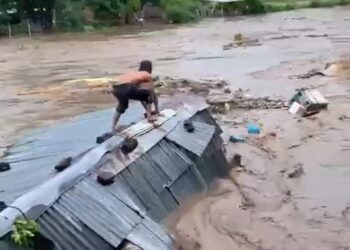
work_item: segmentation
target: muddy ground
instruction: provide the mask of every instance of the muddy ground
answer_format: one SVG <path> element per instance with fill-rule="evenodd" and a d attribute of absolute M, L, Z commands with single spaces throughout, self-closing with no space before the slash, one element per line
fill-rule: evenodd
<path fill-rule="evenodd" d="M 77 84 L 67 84 L 67 80 L 91 77 L 109 77 L 137 67 L 138 62 L 143 59 L 154 60 L 156 75 L 193 79 L 206 78 L 223 79 L 229 84 L 221 89 L 210 89 L 210 97 L 216 96 L 213 104 L 220 97 L 228 101 L 216 116 L 223 128 L 228 160 L 236 153 L 241 154 L 243 167 L 233 168 L 230 179 L 220 180 L 211 187 L 209 194 L 198 197 L 174 214 L 168 223 L 179 249 L 350 249 L 349 225 L 350 198 L 348 193 L 350 170 L 350 115 L 349 111 L 350 85 L 349 75 L 346 67 L 340 66 L 323 76 L 318 75 L 304 79 L 297 76 L 315 69 L 323 71 L 326 63 L 349 59 L 350 25 L 349 16 L 350 8 L 343 8 L 302 10 L 261 16 L 223 20 L 215 19 L 173 29 L 121 36 L 85 35 L 62 35 L 30 39 L 1 40 L 0 77 L 1 126 L 0 147 L 5 149 L 32 128 L 51 124 L 85 112 L 112 106 L 115 100 L 101 88 L 91 88 Z M 316 88 L 330 100 L 329 109 L 309 118 L 301 118 L 290 115 L 282 106 L 274 108 L 255 106 L 237 108 L 230 100 L 238 88 L 248 98 L 267 97 L 271 99 L 285 101 L 293 95 L 296 88 L 303 87 Z M 234 144 L 227 141 L 230 135 L 246 135 L 247 122 L 255 122 L 264 126 L 261 136 L 249 136 L 247 143 Z M 224 46 L 234 42 L 235 33 L 242 33 L 247 41 L 257 41 L 252 45 L 248 42 L 235 46 Z M 182 86 L 171 94 L 189 90 Z"/>

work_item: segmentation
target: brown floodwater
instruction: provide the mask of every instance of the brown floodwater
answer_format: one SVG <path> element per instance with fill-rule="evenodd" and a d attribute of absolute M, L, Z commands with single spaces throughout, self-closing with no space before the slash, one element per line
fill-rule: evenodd
<path fill-rule="evenodd" d="M 0 94 L 0 153 L 34 127 L 44 127 L 76 115 L 113 106 L 114 99 L 100 88 L 91 88 L 77 84 L 62 84 L 71 79 L 95 77 L 110 77 L 126 71 L 136 69 L 142 58 L 154 61 L 155 74 L 195 79 L 212 77 L 225 79 L 233 89 L 240 88 L 247 90 L 254 96 L 280 96 L 286 99 L 292 96 L 296 88 L 307 87 L 318 88 L 330 101 L 329 109 L 310 119 L 300 119 L 292 116 L 285 110 L 232 110 L 228 113 L 217 117 L 224 130 L 224 138 L 227 142 L 230 135 L 241 134 L 245 135 L 247 122 L 263 123 L 263 132 L 261 136 L 249 138 L 246 144 L 226 144 L 228 159 L 236 152 L 242 155 L 244 168 L 233 170 L 229 179 L 217 181 L 208 193 L 197 197 L 170 216 L 168 227 L 175 238 L 177 249 L 350 249 L 350 196 L 348 191 L 350 176 L 350 118 L 349 107 L 350 89 L 349 70 L 346 62 L 350 56 L 350 7 L 328 9 L 310 9 L 256 16 L 227 19 L 208 19 L 195 24 L 125 35 L 86 34 L 62 35 L 8 40 L 2 39 L 0 43 L 0 85 L 2 90 Z M 315 69 L 323 70 L 327 62 L 336 62 L 329 76 L 300 79 L 293 76 Z M 235 33 L 242 33 L 247 40 L 258 40 L 259 46 L 239 46 L 224 51 L 223 46 L 233 41 Z M 304 173 L 296 178 L 289 178 L 288 173 L 298 166 L 302 166 Z"/>

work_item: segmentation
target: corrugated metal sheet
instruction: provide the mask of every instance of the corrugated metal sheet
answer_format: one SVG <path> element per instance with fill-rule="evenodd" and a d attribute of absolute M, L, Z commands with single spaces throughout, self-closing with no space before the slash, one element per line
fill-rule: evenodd
<path fill-rule="evenodd" d="M 99 185 L 90 180 L 82 182 L 62 196 L 52 207 L 39 218 L 39 223 L 41 226 L 41 233 L 46 237 L 53 241 L 57 250 L 95 250 L 97 249 L 106 250 L 118 248 L 126 239 L 145 250 L 156 250 L 161 249 L 168 250 L 172 249 L 172 240 L 159 224 L 154 222 L 146 216 L 140 216 L 128 206 L 124 204 L 117 198 L 107 192 L 107 196 L 102 194 Z"/>
<path fill-rule="evenodd" d="M 133 229 L 135 226 L 141 222 L 142 218 L 130 208 L 107 192 L 100 189 L 100 185 L 90 180 L 86 179 L 61 197 L 59 203 L 66 209 L 76 218 L 110 244 L 114 247 L 118 247 L 121 243 Z"/>
<path fill-rule="evenodd" d="M 215 126 L 216 130 L 216 135 L 219 136 L 223 132 L 219 125 L 218 125 L 216 121 L 211 115 L 209 111 L 210 110 L 205 109 L 201 111 L 194 115 L 193 120 L 195 121 L 204 123 L 210 125 Z"/>
<path fill-rule="evenodd" d="M 173 131 L 168 134 L 166 138 L 174 142 L 178 145 L 184 148 L 197 155 L 197 156 L 201 156 L 204 151 L 208 145 L 213 136 L 215 132 L 215 127 L 201 122 L 193 122 L 193 125 L 195 128 L 194 132 L 192 133 L 187 132 L 185 128 L 183 127 L 183 123 L 180 123 Z"/>
<path fill-rule="evenodd" d="M 101 167 L 101 170 L 104 171 L 109 172 L 115 175 L 119 174 L 121 171 L 134 162 L 142 156 L 149 150 L 157 144 L 171 131 L 175 128 L 180 121 L 181 118 L 178 115 L 165 122 L 161 127 L 155 128 L 149 132 L 138 137 L 137 136 L 138 146 L 134 151 L 127 155 L 122 154 L 120 151 L 115 152 L 115 156 L 116 156 L 114 165 L 106 165 Z"/>
<path fill-rule="evenodd" d="M 198 170 L 205 181 L 209 185 L 215 178 L 220 177 L 224 177 L 227 173 L 227 162 L 224 154 L 221 148 L 221 144 L 219 138 L 214 137 L 203 154 L 202 157 L 198 157 L 198 158 L 194 160 Z"/>
<path fill-rule="evenodd" d="M 159 225 L 146 217 L 132 232 L 127 238 L 129 241 L 145 250 L 169 250 L 173 249 L 173 244 L 172 240 L 169 235 L 164 232 L 164 231 L 160 229 Z"/>
<path fill-rule="evenodd" d="M 163 140 L 146 154 L 132 164 L 120 174 L 124 178 L 138 198 L 138 203 L 142 203 L 152 218 L 160 222 L 163 219 L 178 206 L 178 202 L 168 189 L 183 173 L 193 165 L 192 161 L 172 143 Z"/>
<path fill-rule="evenodd" d="M 66 209 L 58 201 L 54 206 L 50 208 L 47 212 L 42 215 L 38 221 L 40 225 L 41 230 L 40 230 L 43 235 L 53 241 L 55 245 L 55 249 L 60 250 L 110 250 L 115 249 L 93 231 L 86 226 L 77 219 Z"/>
<path fill-rule="evenodd" d="M 196 174 L 193 168 L 189 168 L 186 172 L 175 181 L 169 188 L 171 192 L 176 198 L 177 201 L 182 202 L 187 198 L 196 193 L 198 193 L 204 190 L 204 188 L 200 180 Z"/>
<path fill-rule="evenodd" d="M 101 188 L 125 203 L 127 205 L 137 212 L 138 214 L 145 215 L 147 210 L 145 204 L 139 199 L 137 195 L 129 184 L 126 180 L 124 176 L 120 174 L 115 177 L 115 180 L 113 184 L 108 186 L 102 187 Z M 90 175 L 92 176 L 88 177 L 94 181 L 96 180 L 96 176 L 94 175 Z"/>

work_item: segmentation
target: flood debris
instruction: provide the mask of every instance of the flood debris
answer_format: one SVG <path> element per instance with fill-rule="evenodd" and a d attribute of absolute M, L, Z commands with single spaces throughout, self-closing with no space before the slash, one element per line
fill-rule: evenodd
<path fill-rule="evenodd" d="M 313 69 L 309 70 L 307 73 L 301 74 L 293 75 L 289 78 L 308 79 L 316 76 L 327 77 L 338 77 L 342 76 L 349 77 L 350 75 L 350 59 L 343 59 L 345 60 L 340 60 L 332 62 L 327 62 L 325 65 L 323 69 Z"/>
<path fill-rule="evenodd" d="M 305 35 L 305 37 L 313 38 L 328 37 L 328 34 L 307 34 L 309 35 Z"/>
<path fill-rule="evenodd" d="M 246 142 L 246 140 L 244 136 L 238 135 L 234 135 L 229 137 L 229 141 L 233 143 Z"/>
<path fill-rule="evenodd" d="M 247 130 L 249 134 L 260 134 L 261 130 L 260 126 L 257 125 L 252 123 L 249 123 L 247 126 Z"/>
<path fill-rule="evenodd" d="M 261 44 L 258 39 L 249 39 L 245 37 L 240 33 L 234 35 L 234 41 L 232 42 L 226 43 L 228 44 L 223 45 L 223 50 L 228 50 L 239 47 L 246 47 L 257 46 L 261 46 Z"/>
<path fill-rule="evenodd" d="M 266 97 L 253 97 L 241 89 L 239 89 L 234 91 L 230 94 L 226 94 L 221 92 L 212 92 L 208 95 L 206 100 L 209 105 L 211 105 L 211 110 L 215 113 L 225 113 L 231 109 L 235 108 L 238 109 L 280 109 L 288 107 L 288 104 L 283 100 L 278 98 Z"/>
<path fill-rule="evenodd" d="M 299 115 L 303 117 L 308 117 L 318 113 L 322 110 L 328 108 L 329 103 L 318 90 L 312 90 L 300 89 L 302 90 L 297 90 L 297 92 L 292 98 L 289 103 L 289 111 L 290 113 L 295 115 Z"/>
<path fill-rule="evenodd" d="M 308 72 L 304 74 L 295 75 L 296 78 L 301 79 L 308 79 L 315 76 L 326 76 L 324 72 L 323 74 L 323 72 L 316 69 L 313 69 Z"/>
<path fill-rule="evenodd" d="M 299 163 L 300 164 L 295 165 L 291 170 L 287 171 L 287 174 L 288 178 L 298 178 L 304 174 L 303 164 Z"/>
<path fill-rule="evenodd" d="M 300 37 L 297 35 L 282 35 L 280 36 L 274 36 L 269 38 L 269 40 L 279 40 L 288 39 L 296 38 Z"/>
<path fill-rule="evenodd" d="M 57 172 L 61 172 L 68 168 L 72 163 L 73 159 L 72 157 L 68 157 L 64 159 L 59 162 L 55 167 L 55 169 Z"/>
<path fill-rule="evenodd" d="M 240 168 L 244 167 L 241 162 L 242 160 L 242 156 L 240 154 L 236 153 L 235 153 L 230 163 L 230 166 L 234 168 L 235 167 L 242 167 Z"/>
<path fill-rule="evenodd" d="M 181 93 L 190 94 L 194 94 L 202 96 L 207 96 L 212 89 L 217 89 L 225 91 L 224 88 L 228 86 L 228 84 L 225 80 L 216 78 L 210 78 L 193 80 L 189 79 L 173 77 L 163 76 L 158 76 L 160 77 L 155 77 L 154 82 L 156 89 L 157 94 L 161 95 L 165 95 Z"/>
<path fill-rule="evenodd" d="M 346 115 L 342 114 L 344 115 L 341 115 L 338 119 L 342 121 L 350 120 L 350 116 Z"/>
<path fill-rule="evenodd" d="M 10 170 L 11 168 L 10 164 L 5 162 L 1 162 L 0 165 L 0 172 L 5 172 Z"/>

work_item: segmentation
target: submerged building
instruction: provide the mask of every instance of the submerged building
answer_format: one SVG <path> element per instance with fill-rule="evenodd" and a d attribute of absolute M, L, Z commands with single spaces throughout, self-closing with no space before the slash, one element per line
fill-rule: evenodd
<path fill-rule="evenodd" d="M 40 226 L 40 234 L 35 241 L 35 245 L 32 249 L 86 250 L 91 249 L 107 250 L 112 249 L 139 249 L 152 250 L 173 249 L 173 242 L 171 237 L 162 226 L 165 218 L 189 197 L 194 194 L 206 190 L 208 186 L 215 178 L 224 176 L 227 172 L 227 163 L 222 148 L 221 130 L 211 116 L 205 103 L 196 103 L 196 105 L 184 105 L 178 109 L 176 114 L 159 127 L 154 128 L 146 133 L 135 136 L 138 142 L 137 148 L 132 152 L 126 155 L 121 153 L 120 145 L 124 138 L 116 136 L 76 157 L 70 167 L 16 199 L 12 205 L 25 213 L 27 217 L 36 219 Z M 12 243 L 9 236 L 12 224 L 16 218 L 21 215 L 18 210 L 9 207 L 0 212 L 0 249 L 22 249 Z M 111 178 L 110 182 L 103 185 L 96 180 L 101 173 L 108 173 Z M 195 130 L 191 134 L 184 128 L 183 124 L 186 119 L 192 119 Z M 137 129 L 137 123 L 134 127 L 134 133 Z"/>

